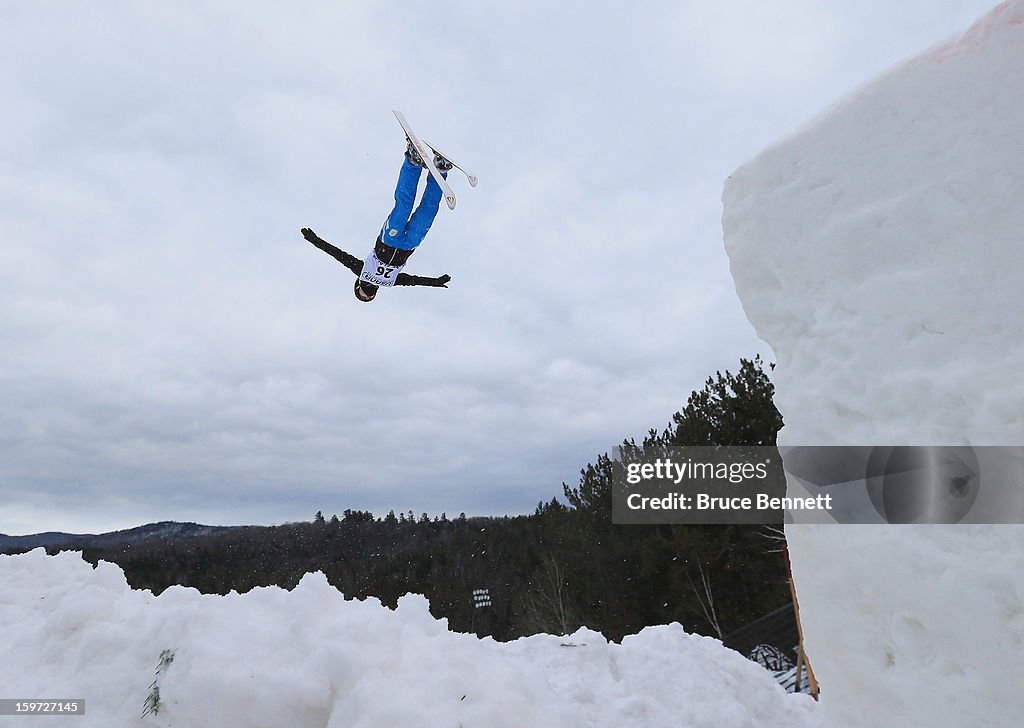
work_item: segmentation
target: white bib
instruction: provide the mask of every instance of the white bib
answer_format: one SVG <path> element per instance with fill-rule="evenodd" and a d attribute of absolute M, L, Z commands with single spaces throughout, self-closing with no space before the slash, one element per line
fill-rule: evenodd
<path fill-rule="evenodd" d="M 384 263 L 377 258 L 373 251 L 367 257 L 363 265 L 359 278 L 361 280 L 380 287 L 390 287 L 394 286 L 398 275 L 405 266 L 398 266 Z"/>

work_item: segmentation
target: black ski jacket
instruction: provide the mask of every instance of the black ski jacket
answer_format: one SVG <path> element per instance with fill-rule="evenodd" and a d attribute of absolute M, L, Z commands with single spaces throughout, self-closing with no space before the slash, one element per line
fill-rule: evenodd
<path fill-rule="evenodd" d="M 305 239 L 318 248 L 333 257 L 359 277 L 362 270 L 363 261 L 325 241 L 309 228 L 303 228 L 301 231 Z M 421 286 L 444 287 L 452 279 L 447 275 L 434 278 L 407 274 L 401 271 L 395 280 L 395 286 Z M 375 253 L 381 261 L 398 266 L 404 265 L 413 251 L 396 249 L 385 244 L 378 238 L 375 245 Z"/>

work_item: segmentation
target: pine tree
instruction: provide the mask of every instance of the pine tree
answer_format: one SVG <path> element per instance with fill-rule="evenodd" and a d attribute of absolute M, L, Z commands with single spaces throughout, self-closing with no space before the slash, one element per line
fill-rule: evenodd
<path fill-rule="evenodd" d="M 610 635 L 622 635 L 645 625 L 677 620 L 698 631 L 718 636 L 784 602 L 784 569 L 779 555 L 766 549 L 759 526 L 725 526 L 697 525 L 617 526 L 611 523 L 611 502 L 615 463 L 606 453 L 582 470 L 577 487 L 562 486 L 566 498 L 574 510 L 570 515 L 574 526 L 563 535 L 563 547 L 554 550 L 586 624 Z M 772 400 L 774 388 L 764 371 L 759 357 L 741 360 L 738 374 L 716 372 L 699 392 L 692 392 L 685 407 L 673 416 L 671 425 L 660 434 L 652 429 L 640 447 L 632 440 L 623 441 L 622 448 L 651 455 L 666 447 L 722 445 L 774 445 L 783 420 Z"/>
<path fill-rule="evenodd" d="M 783 418 L 773 403 L 774 387 L 765 372 L 760 357 L 756 356 L 753 360 L 741 359 L 738 374 L 716 372 L 716 377 L 707 379 L 704 389 L 691 395 L 684 409 L 673 416 L 673 425 L 666 429 L 661 437 L 664 444 L 672 446 L 727 445 L 770 446 L 776 445 L 776 435 L 783 425 Z"/>

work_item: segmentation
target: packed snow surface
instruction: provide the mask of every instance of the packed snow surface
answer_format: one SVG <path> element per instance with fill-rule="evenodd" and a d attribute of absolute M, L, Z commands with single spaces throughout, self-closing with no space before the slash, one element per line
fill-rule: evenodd
<path fill-rule="evenodd" d="M 159 595 L 130 589 L 120 568 L 102 561 L 96 570 L 71 551 L 50 557 L 41 548 L 21 556 L 0 556 L 0 697 L 85 698 L 86 717 L 65 718 L 76 726 L 104 728 L 145 725 L 184 727 L 392 728 L 396 726 L 509 728 L 669 726 L 712 727 L 816 726 L 815 705 L 807 696 L 786 694 L 767 671 L 711 638 L 688 634 L 677 624 L 649 628 L 616 644 L 587 629 L 566 637 L 540 635 L 505 644 L 448 631 L 446 622 L 430 616 L 425 598 L 407 594 L 392 611 L 375 600 L 347 600 L 319 573 L 306 575 L 293 591 L 264 587 L 242 595 L 203 595 L 191 588 L 171 587 Z M 155 679 L 160 698 L 160 711 L 139 720 Z M 155 675 L 162 651 L 173 650 L 173 661 Z M 0 717 L 0 726 L 23 719 Z"/>
<path fill-rule="evenodd" d="M 737 290 L 751 323 L 776 354 L 775 401 L 785 419 L 780 445 L 1024 445 L 1024 276 L 1024 0 L 1000 4 L 966 32 L 915 57 L 860 88 L 797 132 L 736 171 L 725 184 L 723 227 Z M 788 532 L 808 654 L 821 685 L 822 720 L 829 726 L 973 727 L 1019 725 L 1024 711 L 1024 526 L 831 526 L 790 526 Z"/>

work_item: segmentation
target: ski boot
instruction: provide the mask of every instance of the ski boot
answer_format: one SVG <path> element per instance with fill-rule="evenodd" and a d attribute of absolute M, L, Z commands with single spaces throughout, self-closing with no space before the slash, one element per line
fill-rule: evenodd
<path fill-rule="evenodd" d="M 439 172 L 445 173 L 449 171 L 453 168 L 453 164 L 447 159 L 435 152 L 433 159 L 433 163 Z"/>
<path fill-rule="evenodd" d="M 407 147 L 406 156 L 409 162 L 415 166 L 424 167 L 426 166 L 411 140 L 407 139 Z"/>

